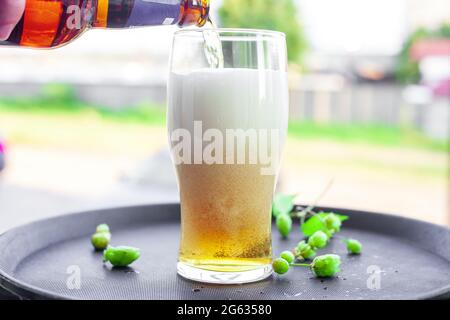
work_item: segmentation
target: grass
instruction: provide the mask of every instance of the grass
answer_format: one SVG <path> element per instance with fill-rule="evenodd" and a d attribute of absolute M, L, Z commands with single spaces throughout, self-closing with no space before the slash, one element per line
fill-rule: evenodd
<path fill-rule="evenodd" d="M 104 123 L 129 124 L 161 127 L 165 126 L 165 106 L 149 103 L 143 103 L 139 105 L 125 107 L 119 110 L 112 110 L 103 106 L 95 105 L 89 105 L 77 99 L 72 89 L 66 85 L 53 84 L 45 87 L 39 97 L 27 98 L 0 98 L 0 118 L 9 116 L 38 117 L 42 120 L 57 118 L 61 127 L 65 127 L 64 122 L 70 127 L 72 122 L 87 121 L 95 127 L 95 121 Z M 436 141 L 428 138 L 418 131 L 411 128 L 395 128 L 384 125 L 330 124 L 319 124 L 308 122 L 291 122 L 289 126 L 289 137 L 305 140 L 318 139 L 350 143 L 430 150 L 440 152 L 449 152 L 449 141 Z M 25 139 L 28 143 L 32 143 L 33 137 L 31 135 Z M 22 132 L 22 136 L 26 133 Z"/>
<path fill-rule="evenodd" d="M 125 106 L 119 110 L 113 110 L 104 106 L 94 105 L 87 104 L 75 98 L 75 95 L 70 87 L 62 85 L 50 85 L 44 88 L 41 96 L 30 98 L 0 98 L 0 113 L 18 113 L 26 115 L 39 115 L 51 117 L 56 115 L 61 116 L 71 116 L 75 118 L 90 115 L 94 115 L 100 118 L 107 120 L 132 123 L 142 123 L 154 125 L 165 125 L 165 108 L 160 105 L 156 105 L 151 103 L 144 103 L 134 106 Z"/>
<path fill-rule="evenodd" d="M 416 129 L 410 128 L 396 128 L 378 124 L 368 124 L 364 125 L 358 124 L 326 124 L 326 125 L 308 122 L 291 122 L 289 128 L 289 136 L 305 139 L 312 139 L 317 138 L 340 142 L 377 145 L 389 147 L 399 147 L 419 149 L 423 149 L 441 152 L 449 152 L 449 141 L 442 141 L 430 139 Z"/>

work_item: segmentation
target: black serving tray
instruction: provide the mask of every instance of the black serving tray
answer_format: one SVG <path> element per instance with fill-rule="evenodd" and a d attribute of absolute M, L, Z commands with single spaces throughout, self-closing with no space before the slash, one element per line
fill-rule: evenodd
<path fill-rule="evenodd" d="M 357 256 L 347 255 L 345 245 L 338 239 L 333 239 L 326 249 L 321 250 L 320 254 L 333 252 L 343 257 L 342 271 L 336 278 L 320 280 L 314 277 L 308 268 L 294 268 L 283 276 L 275 275 L 261 282 L 243 285 L 215 285 L 192 282 L 177 276 L 176 267 L 179 236 L 180 212 L 178 203 L 97 210 L 67 215 L 31 223 L 11 230 L 0 236 L 0 286 L 4 291 L 1 295 L 23 299 L 253 299 L 407 299 L 449 298 L 450 294 L 450 230 L 444 227 L 396 216 L 335 208 L 321 208 L 349 215 L 340 236 L 358 238 L 364 245 L 363 255 Z M 102 264 L 101 254 L 94 251 L 90 243 L 90 235 L 99 223 L 109 223 L 113 234 L 112 245 L 130 245 L 142 248 L 142 257 L 131 268 L 115 269 Z M 286 249 L 293 247 L 302 238 L 297 225 L 293 225 L 295 229 L 288 240 L 281 239 L 274 227 L 273 246 L 275 255 Z M 380 286 L 367 285 L 370 275 L 367 268 L 371 271 L 379 269 Z M 79 290 L 69 278 L 76 269 L 81 274 Z"/>

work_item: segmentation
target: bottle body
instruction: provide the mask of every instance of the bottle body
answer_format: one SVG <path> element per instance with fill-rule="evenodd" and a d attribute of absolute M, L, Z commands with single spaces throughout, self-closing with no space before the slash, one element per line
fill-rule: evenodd
<path fill-rule="evenodd" d="M 209 10 L 209 0 L 25 0 L 25 11 L 6 41 L 0 41 L 0 45 L 6 45 L 45 48 L 57 47 L 70 42 L 91 27 L 98 28 L 127 28 L 143 26 L 170 25 L 177 24 L 181 26 L 195 25 L 202 26 L 208 18 Z"/>

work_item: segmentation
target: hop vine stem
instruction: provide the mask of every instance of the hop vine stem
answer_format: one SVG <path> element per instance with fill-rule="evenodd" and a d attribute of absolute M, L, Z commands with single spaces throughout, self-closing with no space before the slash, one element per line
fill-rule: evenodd
<path fill-rule="evenodd" d="M 292 263 L 291 266 L 295 266 L 306 267 L 310 267 L 311 265 L 312 264 L 302 263 Z"/>
<path fill-rule="evenodd" d="M 300 206 L 294 208 L 298 209 L 302 208 L 300 212 L 295 212 L 291 213 L 291 216 L 294 217 L 300 218 L 301 222 L 301 224 L 303 224 L 305 220 L 307 215 L 310 214 L 314 215 L 318 213 L 313 211 L 314 209 L 320 201 L 326 194 L 330 189 L 332 186 L 334 182 L 334 178 L 333 178 L 331 179 L 330 179 L 325 187 L 319 195 L 312 204 L 305 208 Z"/>

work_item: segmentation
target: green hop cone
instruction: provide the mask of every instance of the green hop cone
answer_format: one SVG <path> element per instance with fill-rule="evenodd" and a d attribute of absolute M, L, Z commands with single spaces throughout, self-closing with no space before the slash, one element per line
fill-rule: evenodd
<path fill-rule="evenodd" d="M 138 259 L 140 258 L 140 250 L 137 248 L 124 246 L 114 247 L 109 246 L 104 252 L 104 261 L 109 261 L 113 266 L 118 267 L 124 267 L 128 266 Z"/>
<path fill-rule="evenodd" d="M 110 229 L 108 225 L 106 224 L 101 224 L 96 227 L 96 233 L 110 233 Z"/>
<path fill-rule="evenodd" d="M 308 240 L 308 244 L 313 248 L 315 248 L 319 249 L 323 248 L 327 245 L 328 239 L 328 237 L 326 233 L 322 231 L 318 230 L 320 231 L 316 231 L 313 235 L 310 236 Z"/>
<path fill-rule="evenodd" d="M 295 258 L 294 254 L 290 251 L 284 251 L 280 254 L 280 258 L 282 258 L 288 262 L 290 264 L 294 262 Z"/>
<path fill-rule="evenodd" d="M 277 228 L 280 233 L 283 237 L 287 237 L 289 234 L 292 228 L 292 218 L 287 214 L 281 214 L 277 216 L 276 221 Z"/>
<path fill-rule="evenodd" d="M 288 271 L 290 266 L 288 262 L 284 259 L 282 258 L 278 258 L 274 260 L 272 264 L 272 267 L 275 273 L 280 274 L 284 274 Z"/>
<path fill-rule="evenodd" d="M 110 242 L 111 238 L 111 234 L 106 232 L 101 232 L 103 233 L 95 233 L 91 238 L 91 242 L 95 249 L 98 250 L 103 250 L 107 248 Z"/>
<path fill-rule="evenodd" d="M 292 195 L 276 194 L 273 200 L 272 207 L 272 213 L 275 218 L 279 215 L 284 214 L 289 214 L 293 208 L 294 206 L 294 200 L 296 196 L 296 194 Z"/>
<path fill-rule="evenodd" d="M 326 227 L 334 233 L 335 232 L 339 232 L 341 227 L 342 223 L 338 216 L 333 213 L 329 213 L 324 219 L 324 220 Z"/>
<path fill-rule="evenodd" d="M 308 244 L 303 240 L 304 241 L 299 242 L 296 248 L 295 249 L 295 256 L 299 258 L 308 259 L 309 259 L 313 258 L 316 254 L 315 250 Z"/>
<path fill-rule="evenodd" d="M 333 236 L 335 232 L 334 230 L 327 229 L 323 231 L 327 236 L 329 239 Z"/>
<path fill-rule="evenodd" d="M 341 260 L 339 256 L 334 254 L 327 254 L 325 255 L 317 256 L 312 262 L 310 267 L 314 273 L 317 277 L 332 277 L 340 271 Z"/>
<path fill-rule="evenodd" d="M 345 241 L 347 246 L 347 249 L 350 254 L 360 254 L 362 250 L 362 244 L 357 240 L 353 239 L 349 239 Z"/>

